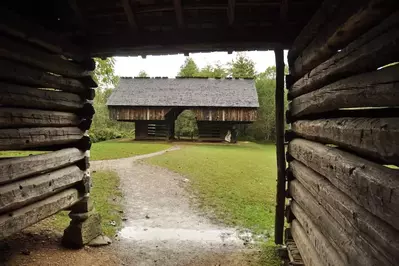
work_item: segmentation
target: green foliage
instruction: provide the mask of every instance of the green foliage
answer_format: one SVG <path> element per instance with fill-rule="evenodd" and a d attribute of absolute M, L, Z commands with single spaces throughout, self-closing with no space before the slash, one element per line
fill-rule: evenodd
<path fill-rule="evenodd" d="M 198 67 L 192 58 L 188 57 L 180 68 L 180 70 L 177 76 L 180 77 L 193 77 L 198 76 L 199 69 L 198 68 Z"/>
<path fill-rule="evenodd" d="M 198 131 L 197 122 L 195 116 L 193 112 L 189 110 L 184 110 L 178 117 L 175 123 L 175 134 L 179 140 L 181 136 L 182 137 L 186 137 L 193 138 L 193 137 L 198 135 Z"/>
<path fill-rule="evenodd" d="M 138 75 L 138 77 L 144 78 L 149 77 L 147 73 L 143 70 L 141 70 Z"/>
<path fill-rule="evenodd" d="M 246 54 L 244 53 L 238 53 L 235 59 L 234 58 L 230 64 L 229 63 L 230 69 L 230 73 L 233 78 L 254 78 L 256 74 L 255 67 L 255 62 L 248 58 Z"/>
<path fill-rule="evenodd" d="M 224 78 L 228 76 L 228 71 L 224 66 L 219 63 L 217 63 L 213 66 L 208 64 L 208 65 L 201 69 L 197 75 L 197 76 L 201 77 L 216 78 Z"/>
<path fill-rule="evenodd" d="M 89 132 L 92 142 L 97 142 L 112 139 L 126 137 L 133 137 L 134 131 L 134 123 L 119 122 L 109 119 L 109 111 L 106 105 L 108 99 L 112 92 L 112 88 L 117 85 L 119 78 L 114 73 L 114 66 L 115 62 L 113 58 L 107 58 L 106 60 L 96 59 L 96 69 L 94 73 L 93 78 L 98 82 L 99 86 L 96 90 L 96 96 L 92 102 L 96 112 Z"/>

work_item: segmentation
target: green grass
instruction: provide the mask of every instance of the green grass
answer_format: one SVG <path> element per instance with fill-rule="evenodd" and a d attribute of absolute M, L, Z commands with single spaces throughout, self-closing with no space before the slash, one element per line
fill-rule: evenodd
<path fill-rule="evenodd" d="M 123 158 L 139 155 L 147 154 L 163 150 L 171 147 L 171 144 L 163 142 L 136 142 L 130 139 L 116 139 L 118 140 L 113 140 L 95 143 L 92 145 L 90 153 L 91 160 L 105 160 Z M 0 157 L 17 157 L 26 156 L 43 153 L 44 152 L 32 151 L 0 151 Z"/>
<path fill-rule="evenodd" d="M 122 196 L 121 192 L 119 190 L 119 178 L 116 173 L 109 171 L 99 171 L 92 174 L 93 182 L 93 187 L 90 194 L 94 203 L 95 209 L 101 215 L 103 232 L 112 238 L 121 225 L 121 212 L 120 214 L 121 207 L 119 202 Z M 69 225 L 70 219 L 68 216 L 68 212 L 64 211 L 53 216 L 44 221 L 44 225 L 47 227 L 53 228 L 59 231 L 63 230 Z M 111 221 L 116 221 L 116 226 L 111 225 Z"/>
<path fill-rule="evenodd" d="M 211 145 L 185 146 L 183 149 L 148 159 L 149 163 L 167 168 L 184 175 L 190 179 L 193 191 L 199 198 L 200 207 L 207 213 L 212 213 L 216 219 L 229 225 L 249 228 L 255 232 L 270 235 L 273 230 L 276 180 L 276 168 L 275 149 L 274 145 L 265 145 L 250 143 L 236 145 Z"/>
<path fill-rule="evenodd" d="M 90 152 L 91 160 L 98 160 L 113 159 L 124 158 L 139 155 L 147 154 L 163 150 L 172 146 L 168 143 L 146 142 L 136 142 L 131 140 L 123 139 L 119 140 L 114 140 L 101 142 L 93 144 Z"/>

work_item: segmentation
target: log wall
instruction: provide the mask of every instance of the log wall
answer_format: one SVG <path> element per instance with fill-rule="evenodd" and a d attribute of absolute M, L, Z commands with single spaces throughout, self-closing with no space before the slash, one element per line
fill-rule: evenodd
<path fill-rule="evenodd" d="M 326 0 L 314 17 L 297 38 L 288 55 L 290 72 L 287 82 L 289 106 L 286 117 L 291 129 L 286 132 L 285 138 L 288 142 L 287 157 L 289 164 L 286 176 L 287 197 L 291 200 L 285 212 L 292 236 L 286 236 L 287 244 L 295 241 L 306 265 L 399 265 L 399 93 L 399 65 L 395 64 L 399 59 L 399 2 L 391 0 L 375 0 L 346 2 Z"/>
<path fill-rule="evenodd" d="M 97 85 L 90 76 L 95 64 L 85 51 L 65 41 L 55 42 L 59 38 L 54 34 L 7 11 L 7 21 L 11 24 L 3 23 L 0 31 L 0 150 L 6 158 L 0 158 L 0 240 L 22 229 L 75 204 L 89 192 L 90 182 L 88 150 L 90 149 L 90 140 L 87 133 L 94 113 L 91 101 L 94 96 L 93 88 Z M 35 150 L 42 150 L 43 154 L 21 157 L 11 157 L 6 152 L 10 150 Z"/>

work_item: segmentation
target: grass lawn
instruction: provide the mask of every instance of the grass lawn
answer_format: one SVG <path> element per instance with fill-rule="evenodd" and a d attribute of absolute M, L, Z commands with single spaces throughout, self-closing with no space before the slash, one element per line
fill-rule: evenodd
<path fill-rule="evenodd" d="M 112 238 L 121 225 L 121 212 L 120 214 L 121 207 L 119 203 L 122 196 L 121 192 L 119 190 L 119 178 L 116 173 L 109 171 L 99 171 L 92 174 L 93 182 L 93 187 L 90 194 L 94 203 L 95 209 L 101 215 L 103 232 Z M 53 228 L 57 230 L 62 231 L 69 225 L 70 219 L 67 211 L 64 211 L 43 221 L 42 224 L 47 227 Z M 115 221 L 116 225 L 111 225 L 111 221 Z"/>
<path fill-rule="evenodd" d="M 276 179 L 276 170 L 275 147 L 269 144 L 242 143 L 238 145 L 192 145 L 184 146 L 181 150 L 148 159 L 149 163 L 170 169 L 186 176 L 190 179 L 193 191 L 199 198 L 200 206 L 206 213 L 212 213 L 216 219 L 229 225 L 248 228 L 257 233 L 269 235 L 273 232 Z"/>
<path fill-rule="evenodd" d="M 102 160 L 124 158 L 139 155 L 147 154 L 163 150 L 172 146 L 168 143 L 162 142 L 137 142 L 130 139 L 116 139 L 118 140 L 113 140 L 95 143 L 92 145 L 90 153 L 91 160 Z M 44 152 L 32 151 L 0 151 L 0 157 L 16 157 L 25 156 L 43 153 Z"/>

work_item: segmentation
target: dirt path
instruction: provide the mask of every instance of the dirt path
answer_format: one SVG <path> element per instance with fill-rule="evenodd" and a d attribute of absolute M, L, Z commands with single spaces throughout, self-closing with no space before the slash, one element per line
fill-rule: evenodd
<path fill-rule="evenodd" d="M 14 237 L 6 243 L 6 247 L 0 247 L 13 251 L 5 264 L 0 261 L 1 265 L 66 265 L 70 266 L 79 265 L 87 266 L 92 265 L 104 266 L 119 265 L 232 265 L 252 265 L 258 251 L 249 249 L 246 245 L 245 236 L 240 236 L 236 230 L 212 223 L 209 219 L 199 214 L 192 205 L 193 200 L 191 195 L 184 188 L 191 182 L 183 176 L 172 172 L 166 169 L 145 164 L 139 160 L 159 155 L 179 149 L 177 146 L 167 150 L 150 154 L 115 160 L 95 161 L 91 163 L 92 171 L 109 170 L 114 171 L 119 175 L 124 198 L 123 202 L 125 223 L 117 238 L 112 245 L 100 248 L 87 248 L 76 251 L 64 249 L 59 244 L 61 235 L 50 232 L 37 234 L 34 227 Z M 28 249 L 29 255 L 22 255 Z"/>

